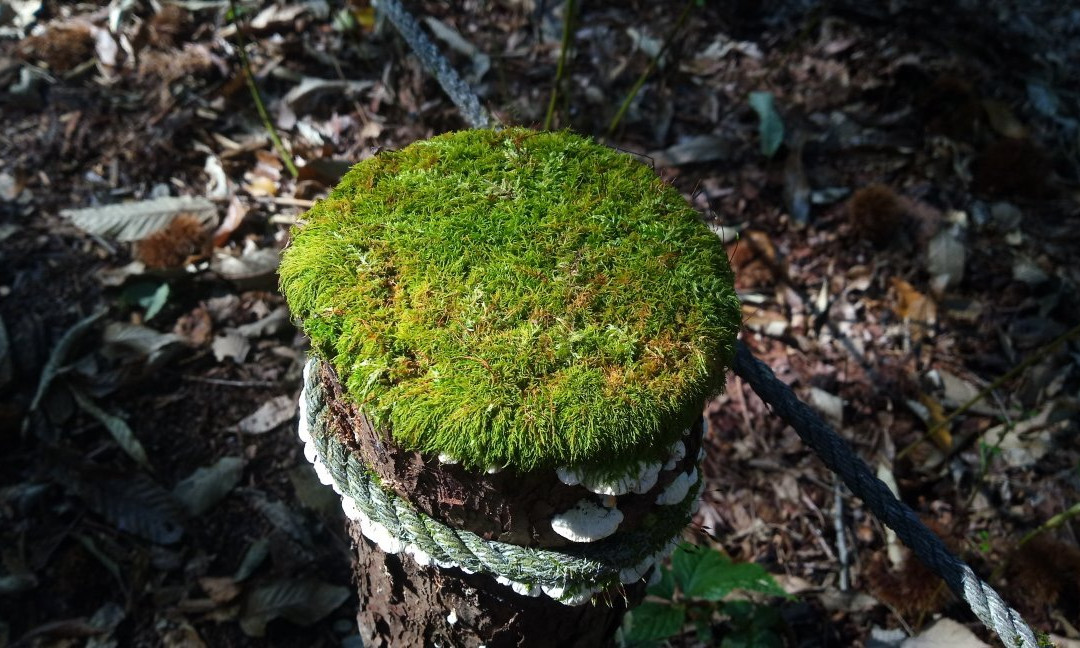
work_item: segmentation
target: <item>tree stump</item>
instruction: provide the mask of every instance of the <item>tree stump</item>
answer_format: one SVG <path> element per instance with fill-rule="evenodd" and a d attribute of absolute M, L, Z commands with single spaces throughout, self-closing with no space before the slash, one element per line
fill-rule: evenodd
<path fill-rule="evenodd" d="M 701 488 L 702 404 L 721 389 L 741 318 L 725 250 L 682 197 L 640 162 L 577 135 L 516 129 L 456 132 L 376 156 L 354 167 L 330 196 L 309 211 L 281 260 L 282 291 L 313 343 L 301 401 L 300 436 L 321 480 L 339 492 L 357 547 L 358 620 L 365 645 L 603 646 L 611 643 L 624 611 L 640 602 L 655 565 L 671 550 L 694 512 Z"/>

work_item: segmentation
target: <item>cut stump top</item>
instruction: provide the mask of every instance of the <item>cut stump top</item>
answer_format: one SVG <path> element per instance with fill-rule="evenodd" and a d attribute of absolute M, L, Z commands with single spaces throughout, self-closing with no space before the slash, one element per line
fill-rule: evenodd
<path fill-rule="evenodd" d="M 649 165 L 576 134 L 511 128 L 450 133 L 365 160 L 348 172 L 335 190 L 306 213 L 281 261 L 281 288 L 318 354 L 333 365 L 354 402 L 403 448 L 450 457 L 473 469 L 508 467 L 522 471 L 564 465 L 620 470 L 639 461 L 661 460 L 707 399 L 721 389 L 741 319 L 725 249 L 679 192 L 659 179 Z"/>

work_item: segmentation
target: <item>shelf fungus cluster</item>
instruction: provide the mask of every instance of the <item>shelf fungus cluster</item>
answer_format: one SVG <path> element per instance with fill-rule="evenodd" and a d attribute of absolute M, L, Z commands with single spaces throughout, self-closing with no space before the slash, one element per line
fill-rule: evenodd
<path fill-rule="evenodd" d="M 282 292 L 312 342 L 312 359 L 306 368 L 299 435 L 320 479 L 341 494 L 343 510 L 371 544 L 359 550 L 406 556 L 414 567 L 438 570 L 492 596 L 544 597 L 571 606 L 594 600 L 627 601 L 637 596 L 692 517 L 701 489 L 702 405 L 722 389 L 741 317 L 725 249 L 676 189 L 662 182 L 648 165 L 577 134 L 511 128 L 452 133 L 379 154 L 355 166 L 332 193 L 305 214 L 284 254 L 280 270 Z M 453 614 L 455 632 L 467 622 L 461 610 Z"/>

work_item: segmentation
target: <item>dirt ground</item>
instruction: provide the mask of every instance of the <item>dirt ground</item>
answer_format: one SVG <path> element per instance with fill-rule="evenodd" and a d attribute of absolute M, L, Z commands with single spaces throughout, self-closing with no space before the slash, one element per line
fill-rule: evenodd
<path fill-rule="evenodd" d="M 291 224 L 356 161 L 466 124 L 394 32 L 364 1 L 229 4 L 216 0 L 104 2 L 12 0 L 0 4 L 0 453 L 0 646 L 356 645 L 348 536 L 335 497 L 315 479 L 294 436 L 303 342 L 276 292 L 275 265 Z M 502 122 L 542 127 L 556 85 L 551 127 L 574 129 L 644 158 L 689 198 L 728 246 L 744 308 L 744 341 L 844 435 L 913 508 L 1037 627 L 1067 646 L 1080 640 L 1080 446 L 1076 415 L 1080 398 L 1080 128 L 1080 16 L 1039 2 L 951 12 L 900 0 L 877 13 L 844 2 L 696 3 L 654 3 L 578 3 L 563 78 L 555 81 L 566 11 L 562 2 L 471 0 L 461 3 L 407 2 Z M 796 599 L 780 605 L 782 634 L 792 646 L 900 645 L 944 618 L 959 622 L 949 646 L 996 642 L 866 511 L 734 375 L 724 395 L 709 404 L 705 502 L 688 537 L 765 566 Z M 243 57 L 298 172 L 294 177 L 260 118 L 243 73 Z M 650 72 L 616 125 L 617 110 L 644 72 Z M 701 645 L 690 630 L 675 645 Z"/>

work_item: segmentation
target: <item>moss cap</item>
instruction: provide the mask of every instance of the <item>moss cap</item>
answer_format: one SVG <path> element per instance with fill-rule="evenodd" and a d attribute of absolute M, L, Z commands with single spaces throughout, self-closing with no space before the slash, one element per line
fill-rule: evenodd
<path fill-rule="evenodd" d="M 473 470 L 500 465 L 523 470 L 562 465 L 617 469 L 637 461 L 658 459 L 722 386 L 741 319 L 726 250 L 677 191 L 659 179 L 650 167 L 578 134 L 510 128 L 449 133 L 365 160 L 348 172 L 336 188 L 305 215 L 281 261 L 281 289 L 319 355 L 333 364 L 353 401 L 406 449 L 452 456 Z"/>

